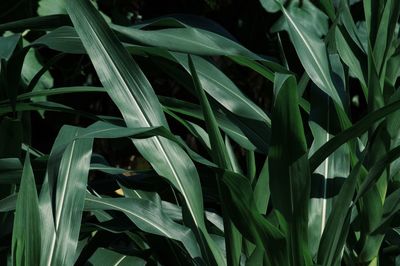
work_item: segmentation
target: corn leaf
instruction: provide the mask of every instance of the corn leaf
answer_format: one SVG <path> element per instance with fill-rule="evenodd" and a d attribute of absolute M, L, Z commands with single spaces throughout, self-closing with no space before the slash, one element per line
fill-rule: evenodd
<path fill-rule="evenodd" d="M 72 265 L 77 246 L 80 229 L 87 179 L 89 170 L 92 146 L 93 139 L 87 139 L 73 140 L 78 133 L 78 128 L 64 126 L 61 130 L 54 144 L 50 155 L 45 179 L 40 196 L 40 204 L 42 223 L 42 253 L 40 265 Z"/>
<path fill-rule="evenodd" d="M 305 23 L 309 23 L 308 20 L 304 20 L 305 13 L 298 11 L 299 7 L 295 4 L 291 5 L 291 8 L 287 9 L 281 4 L 280 4 L 287 26 L 288 32 L 303 66 L 308 75 L 315 84 L 332 98 L 337 104 L 343 108 L 343 101 L 339 92 L 334 85 L 331 75 L 330 66 L 325 43 L 319 36 L 322 33 L 316 31 L 315 27 L 319 27 L 323 21 L 319 20 L 318 24 L 311 25 L 311 27 L 306 27 Z M 307 1 L 308 6 L 312 4 Z"/>
<path fill-rule="evenodd" d="M 210 141 L 211 148 L 213 152 L 211 155 L 214 161 L 218 166 L 219 168 L 232 171 L 233 167 L 223 140 L 212 109 L 204 90 L 203 89 L 203 84 L 200 80 L 199 76 L 197 73 L 196 66 L 190 55 L 188 57 L 188 63 L 193 80 L 195 90 L 201 104 L 201 108 L 204 116 Z M 225 244 L 227 252 L 227 265 L 238 265 L 240 260 L 241 242 L 241 236 L 236 228 L 230 220 L 225 210 L 225 206 L 229 204 L 226 200 L 226 192 L 221 187 L 220 180 L 221 176 L 217 176 L 217 184 L 222 204 L 222 210 L 224 218 Z"/>
<path fill-rule="evenodd" d="M 137 266 L 142 266 L 146 265 L 146 261 L 138 257 L 130 256 L 122 254 L 103 248 L 98 248 L 90 258 L 89 261 L 92 265 L 103 265 L 124 266 L 134 265 Z"/>
<path fill-rule="evenodd" d="M 346 239 L 350 224 L 351 204 L 355 191 L 358 178 L 359 178 L 361 166 L 361 161 L 355 167 L 343 185 L 337 197 L 328 220 L 319 245 L 317 261 L 322 265 L 336 265 L 340 261 L 341 255 Z"/>
<path fill-rule="evenodd" d="M 141 126 L 163 126 L 169 128 L 157 98 L 150 84 L 138 66 L 123 47 L 96 9 L 87 1 L 76 0 L 67 2 L 67 10 L 76 29 L 83 43 L 104 86 L 112 99 L 120 110 L 127 125 L 132 127 Z M 193 229 L 204 237 L 204 241 L 199 241 L 205 260 L 209 263 L 224 264 L 223 256 L 210 237 L 205 227 L 202 199 L 202 193 L 200 187 L 199 178 L 193 163 L 184 151 L 175 143 L 159 137 L 155 137 L 147 140 L 133 140 L 134 144 L 141 153 L 152 165 L 157 172 L 169 180 L 181 193 L 194 225 Z"/>
<path fill-rule="evenodd" d="M 193 234 L 190 229 L 172 221 L 162 210 L 159 206 L 151 201 L 145 199 L 123 198 L 118 199 L 106 198 L 100 198 L 87 194 L 85 201 L 85 210 L 89 211 L 96 210 L 115 210 L 120 211 L 127 215 L 132 222 L 142 230 L 146 232 L 162 236 L 182 242 L 185 247 L 193 258 L 199 257 L 200 253 Z"/>
<path fill-rule="evenodd" d="M 310 183 L 311 179 L 307 157 L 307 146 L 302 121 L 298 104 L 298 98 L 296 82 L 293 76 L 278 74 L 275 77 L 275 100 L 274 109 L 272 115 L 272 127 L 271 144 L 269 152 L 269 167 L 270 173 L 269 180 L 272 204 L 284 217 L 288 223 L 289 229 L 288 243 L 289 247 L 290 260 L 292 265 L 307 265 L 311 263 L 311 259 L 308 247 L 307 227 L 308 223 L 308 205 L 310 193 Z"/>
<path fill-rule="evenodd" d="M 41 244 L 40 240 L 41 236 L 41 230 L 40 226 L 41 222 L 39 208 L 39 203 L 34 176 L 30 160 L 29 153 L 27 153 L 22 174 L 22 179 L 16 203 L 16 214 L 15 212 L 12 240 L 12 260 L 14 265 L 39 265 L 40 260 Z"/>
<path fill-rule="evenodd" d="M 390 114 L 400 109 L 400 101 L 397 100 L 375 111 L 370 113 L 349 128 L 341 132 L 331 139 L 315 152 L 309 159 L 310 163 L 310 168 L 313 172 L 323 161 L 329 155 L 342 145 L 348 141 L 359 136 L 365 132 L 369 129 L 376 123 Z"/>

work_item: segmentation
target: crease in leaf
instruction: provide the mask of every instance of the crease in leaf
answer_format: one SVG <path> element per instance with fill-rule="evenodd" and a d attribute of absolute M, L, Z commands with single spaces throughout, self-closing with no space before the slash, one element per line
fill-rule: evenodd
<path fill-rule="evenodd" d="M 39 265 L 41 253 L 41 242 L 40 244 L 41 231 L 40 227 L 41 223 L 38 198 L 34 176 L 30 161 L 29 152 L 27 152 L 24 164 L 21 183 L 16 203 L 16 211 L 14 219 L 12 238 L 12 261 L 14 265 L 28 265 L 32 264 Z"/>
<path fill-rule="evenodd" d="M 67 3 L 67 10 L 76 29 L 102 82 L 108 93 L 121 112 L 127 125 L 131 127 L 144 126 L 162 126 L 169 129 L 160 104 L 150 84 L 139 67 L 124 48 L 95 8 L 88 1 L 74 0 Z M 156 171 L 170 181 L 180 192 L 187 206 L 190 216 L 194 223 L 192 229 L 199 232 L 204 238 L 199 239 L 204 259 L 210 263 L 225 264 L 223 256 L 221 252 L 210 237 L 205 227 L 202 194 L 198 174 L 193 163 L 185 152 L 175 143 L 161 137 L 155 137 L 145 140 L 133 140 L 136 147 L 145 159 L 150 162 Z"/>

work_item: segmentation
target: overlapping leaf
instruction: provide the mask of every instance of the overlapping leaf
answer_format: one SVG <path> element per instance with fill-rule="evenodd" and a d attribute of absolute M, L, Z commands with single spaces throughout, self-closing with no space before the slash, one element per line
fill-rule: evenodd
<path fill-rule="evenodd" d="M 85 139 L 73 140 L 79 131 L 77 128 L 65 126 L 60 132 L 56 140 L 49 158 L 48 167 L 45 179 L 40 196 L 40 204 L 42 223 L 42 237 L 41 264 L 46 265 L 62 264 L 63 265 L 72 265 L 80 231 L 80 222 L 82 215 L 88 174 L 89 170 L 93 139 Z"/>
<path fill-rule="evenodd" d="M 32 264 L 39 265 L 40 260 L 41 244 L 40 240 L 41 236 L 41 230 L 40 225 L 41 223 L 38 198 L 33 172 L 30 162 L 29 153 L 27 153 L 22 174 L 22 179 L 16 204 L 16 214 L 15 212 L 12 240 L 12 260 L 14 265 L 27 265 Z"/>
<path fill-rule="evenodd" d="M 90 3 L 86 1 L 76 0 L 67 2 L 67 10 L 103 84 L 112 99 L 121 111 L 127 125 L 132 127 L 141 126 L 162 126 L 168 128 L 161 106 L 150 84 L 140 69 L 120 43 L 101 16 Z M 194 166 L 187 154 L 175 143 L 159 137 L 155 137 L 147 140 L 132 140 L 141 153 L 153 166 L 158 173 L 168 179 L 180 192 L 187 207 L 194 226 L 193 230 L 198 231 L 205 238 L 200 243 L 204 258 L 209 263 L 225 264 L 222 255 L 207 233 L 204 223 L 202 197 L 198 175 Z M 207 257 L 211 252 L 213 257 Z"/>

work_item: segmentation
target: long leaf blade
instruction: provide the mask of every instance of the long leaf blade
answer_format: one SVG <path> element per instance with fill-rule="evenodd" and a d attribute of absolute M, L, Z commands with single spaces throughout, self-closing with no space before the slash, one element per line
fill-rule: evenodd
<path fill-rule="evenodd" d="M 84 200 L 91 156 L 93 139 L 74 139 L 79 133 L 79 129 L 65 125 L 61 130 L 54 144 L 49 158 L 45 181 L 42 187 L 40 198 L 42 225 L 42 248 L 41 265 L 72 265 L 80 231 L 82 213 L 84 204 Z"/>
<path fill-rule="evenodd" d="M 67 2 L 67 10 L 103 84 L 109 94 L 120 110 L 128 126 L 132 127 L 141 126 L 162 126 L 169 128 L 156 96 L 150 84 L 138 66 L 123 47 L 96 9 L 87 1 L 75 0 Z M 176 143 L 157 137 L 145 140 L 132 140 L 141 153 L 152 165 L 159 174 L 165 177 L 180 191 L 187 206 L 191 217 L 194 222 L 194 230 L 198 230 L 204 237 L 205 241 L 200 240 L 201 250 L 212 250 L 213 258 L 204 258 L 211 263 L 224 264 L 224 258 L 209 236 L 205 227 L 202 198 L 202 193 L 200 187 L 199 178 L 193 163 L 187 155 Z"/>
<path fill-rule="evenodd" d="M 272 115 L 272 130 L 271 143 L 269 155 L 270 185 L 272 204 L 278 211 L 282 213 L 289 225 L 289 249 L 292 265 L 308 265 L 311 261 L 311 259 L 308 248 L 307 227 L 308 223 L 308 207 L 310 191 L 310 183 L 311 179 L 307 157 L 307 146 L 302 121 L 298 104 L 297 86 L 293 76 L 278 74 L 275 76 L 276 92 L 276 96 L 274 108 Z"/>
<path fill-rule="evenodd" d="M 33 172 L 28 151 L 25 161 L 23 170 L 21 183 L 16 204 L 16 214 L 15 212 L 12 240 L 12 260 L 14 265 L 39 265 L 41 244 L 40 241 L 41 234 L 40 229 L 40 219 L 39 204 Z"/>
<path fill-rule="evenodd" d="M 151 201 L 143 199 L 125 198 L 113 199 L 115 198 L 100 198 L 90 195 L 86 195 L 85 204 L 85 210 L 114 210 L 121 211 L 126 214 L 129 218 L 134 223 L 142 230 L 146 232 L 159 235 L 182 242 L 193 258 L 200 256 L 197 244 L 190 229 L 174 222 L 163 212 L 161 208 Z"/>

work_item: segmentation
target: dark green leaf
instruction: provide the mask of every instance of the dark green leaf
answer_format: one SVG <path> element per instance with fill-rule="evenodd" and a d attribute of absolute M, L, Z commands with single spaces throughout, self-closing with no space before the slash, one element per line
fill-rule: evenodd
<path fill-rule="evenodd" d="M 80 0 L 67 1 L 67 10 L 80 37 L 104 86 L 112 99 L 121 111 L 127 125 L 132 127 L 143 126 L 163 126 L 169 128 L 157 98 L 150 84 L 143 73 L 118 40 L 99 13 L 89 2 Z M 198 175 L 194 166 L 187 154 L 175 143 L 161 137 L 155 137 L 147 140 L 133 140 L 134 144 L 141 153 L 143 157 L 147 159 L 158 173 L 166 178 L 180 191 L 187 206 L 191 217 L 194 222 L 193 230 L 198 230 L 204 238 L 205 242 L 200 242 L 202 250 L 212 250 L 213 258 L 203 258 L 207 261 L 219 264 L 224 264 L 222 255 L 209 236 L 205 227 L 203 210 L 202 197 Z"/>
<path fill-rule="evenodd" d="M 269 167 L 270 173 L 269 180 L 272 204 L 278 211 L 282 213 L 288 223 L 289 229 L 289 246 L 290 258 L 292 265 L 310 265 L 311 259 L 308 248 L 307 232 L 308 220 L 308 206 L 310 191 L 310 183 L 311 179 L 307 156 L 307 145 L 298 103 L 298 96 L 296 83 L 294 77 L 286 75 L 275 74 L 275 102 L 272 117 L 272 127 L 271 144 L 269 152 Z"/>
<path fill-rule="evenodd" d="M 41 253 L 41 223 L 38 198 L 35 181 L 32 168 L 30 162 L 29 153 L 27 153 L 24 164 L 21 183 L 16 204 L 16 214 L 15 212 L 12 240 L 12 257 L 13 265 L 39 265 Z"/>

